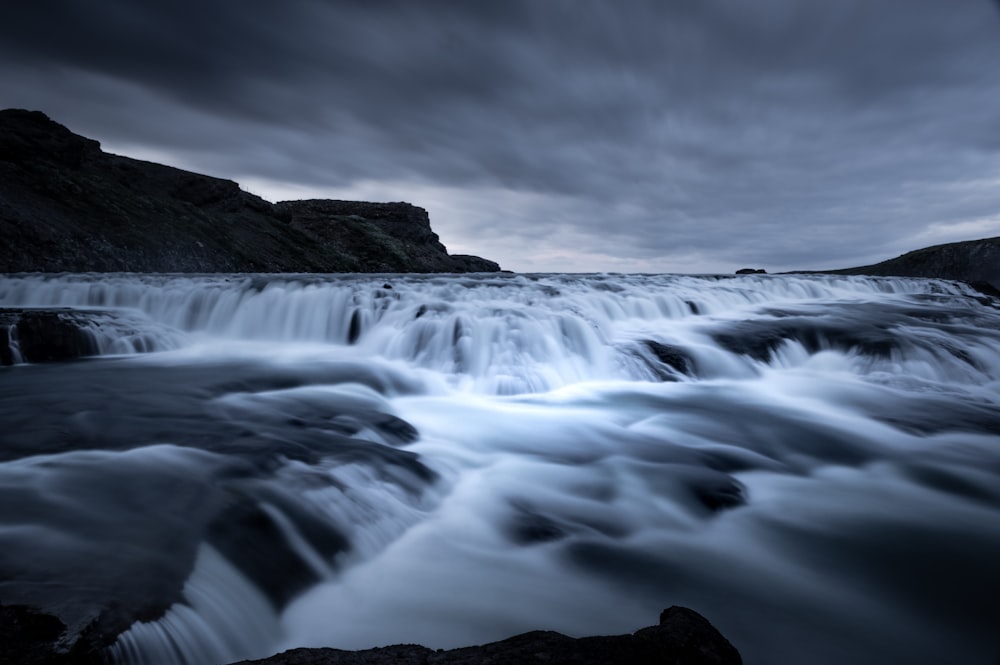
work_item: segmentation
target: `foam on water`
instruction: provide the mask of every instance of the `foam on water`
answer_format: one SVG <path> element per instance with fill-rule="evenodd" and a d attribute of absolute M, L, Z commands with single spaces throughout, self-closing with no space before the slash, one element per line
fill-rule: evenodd
<path fill-rule="evenodd" d="M 102 353 L 128 353 L 174 349 L 196 343 L 224 346 L 241 341 L 300 344 L 352 345 L 355 356 L 396 359 L 451 376 L 466 389 L 498 394 L 544 391 L 587 380 L 656 378 L 645 363 L 624 351 L 631 341 L 652 340 L 685 347 L 697 360 L 699 376 L 745 376 L 754 369 L 731 354 L 721 353 L 712 331 L 734 321 L 774 319 L 777 307 L 794 306 L 798 311 L 776 314 L 820 319 L 817 303 L 900 303 L 922 296 L 943 298 L 965 293 L 964 287 L 942 281 L 852 277 L 777 277 L 703 278 L 683 276 L 349 276 L 163 276 L 95 275 L 17 276 L 0 280 L 0 306 L 67 307 L 118 311 L 123 319 L 114 326 L 94 325 Z M 940 326 L 913 338 L 922 348 L 936 349 Z M 786 363 L 797 357 L 790 347 L 782 350 Z"/>

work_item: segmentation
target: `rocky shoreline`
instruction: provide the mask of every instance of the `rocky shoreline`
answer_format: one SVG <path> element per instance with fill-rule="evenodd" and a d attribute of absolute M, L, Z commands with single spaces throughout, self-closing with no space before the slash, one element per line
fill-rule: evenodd
<path fill-rule="evenodd" d="M 703 616 L 688 608 L 673 606 L 662 611 L 658 625 L 643 628 L 630 635 L 597 636 L 573 638 L 551 631 L 533 631 L 488 644 L 445 650 L 435 650 L 419 645 L 396 645 L 356 651 L 348 651 L 330 648 L 305 648 L 293 649 L 264 659 L 238 662 L 231 665 L 517 665 L 534 662 L 552 665 L 741 665 L 742 659 L 737 649 Z M 0 606 L 0 662 L 33 665 L 99 664 L 105 662 L 101 651 L 108 641 L 85 635 L 70 645 L 65 644 L 66 626 L 57 618 L 25 606 Z"/>
<path fill-rule="evenodd" d="M 659 624 L 641 629 L 630 635 L 600 636 L 573 638 L 551 631 L 534 631 L 485 645 L 447 650 L 433 650 L 417 645 L 401 645 L 357 651 L 343 651 L 335 649 L 294 649 L 262 660 L 242 661 L 233 665 L 518 665 L 534 662 L 556 665 L 737 665 L 743 663 L 739 652 L 709 621 L 695 611 L 683 607 L 673 606 L 661 612 Z"/>
<path fill-rule="evenodd" d="M 273 204 L 241 189 L 235 182 L 102 152 L 99 142 L 77 135 L 40 112 L 10 109 L 0 111 L 0 257 L 0 272 L 174 272 L 197 273 L 232 272 L 494 272 L 500 269 L 495 262 L 469 255 L 450 255 L 431 228 L 427 210 L 405 203 L 377 203 L 325 200 L 290 201 Z"/>

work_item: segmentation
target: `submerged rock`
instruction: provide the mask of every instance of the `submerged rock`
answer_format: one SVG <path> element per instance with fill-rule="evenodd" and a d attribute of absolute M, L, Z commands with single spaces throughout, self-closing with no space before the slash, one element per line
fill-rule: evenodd
<path fill-rule="evenodd" d="M 262 660 L 242 661 L 236 665 L 479 665 L 487 663 L 495 665 L 518 665 L 535 662 L 556 665 L 737 665 L 743 662 L 739 652 L 709 621 L 695 611 L 683 607 L 673 606 L 661 612 L 659 625 L 644 628 L 631 635 L 572 638 L 553 631 L 535 631 L 479 646 L 436 651 L 419 645 L 400 645 L 356 651 L 346 651 L 328 648 L 312 649 L 294 649 Z"/>
<path fill-rule="evenodd" d="M 689 374 L 692 369 L 692 363 L 690 357 L 684 349 L 675 345 L 670 345 L 658 342 L 654 340 L 644 340 L 644 344 L 660 362 L 681 374 Z"/>

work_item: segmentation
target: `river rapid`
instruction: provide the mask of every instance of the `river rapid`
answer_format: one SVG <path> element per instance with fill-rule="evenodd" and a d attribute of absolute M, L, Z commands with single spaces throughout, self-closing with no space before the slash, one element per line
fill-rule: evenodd
<path fill-rule="evenodd" d="M 440 649 L 490 641 L 538 628 L 574 635 L 627 633 L 649 624 L 669 605 L 685 605 L 707 616 L 752 664 L 996 663 L 1000 649 L 1000 308 L 962 284 L 933 280 L 832 276 L 520 275 L 85 275 L 0 276 L 0 307 L 68 307 L 93 314 L 92 335 L 101 355 L 79 361 L 0 367 L 0 604 L 28 604 L 55 613 L 75 631 L 96 621 L 121 636 L 105 652 L 111 663 L 220 664 L 299 646 L 359 648 L 411 641 Z"/>

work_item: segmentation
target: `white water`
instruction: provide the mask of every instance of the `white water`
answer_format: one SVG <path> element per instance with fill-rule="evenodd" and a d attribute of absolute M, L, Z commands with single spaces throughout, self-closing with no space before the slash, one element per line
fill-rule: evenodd
<path fill-rule="evenodd" d="M 0 307 L 85 307 L 109 313 L 101 349 L 108 354 L 156 351 L 131 358 L 66 366 L 70 402 L 97 382 L 121 403 L 114 409 L 89 402 L 58 422 L 98 448 L 109 443 L 83 426 L 96 419 L 118 446 L 140 445 L 150 436 L 178 446 L 205 446 L 191 421 L 220 431 L 210 450 L 243 463 L 249 453 L 225 445 L 241 429 L 282 445 L 339 445 L 337 435 L 372 444 L 296 460 L 282 447 L 273 464 L 247 478 L 207 480 L 201 491 L 252 497 L 313 581 L 273 607 L 222 553 L 203 543 L 180 602 L 157 623 L 136 625 L 112 650 L 118 662 L 219 663 L 304 645 L 358 648 L 407 641 L 448 648 L 541 628 L 573 634 L 629 632 L 651 623 L 668 604 L 685 604 L 705 614 L 743 652 L 745 663 L 940 662 L 956 654 L 986 663 L 1000 654 L 997 552 L 1000 544 L 1000 313 L 960 285 L 940 281 L 806 276 L 707 278 L 676 276 L 252 276 L 24 275 L 0 279 Z M 351 544 L 334 555 L 318 546 L 309 519 L 331 526 Z M 433 477 L 388 454 L 413 453 Z M 388 415 L 415 426 L 415 436 L 399 436 Z M 41 366 L 16 368 L 19 377 L 40 376 Z M 223 387 L 183 377 L 203 371 Z M 158 387 L 133 388 L 133 373 Z"/>
<path fill-rule="evenodd" d="M 341 347 L 351 342 L 351 356 L 402 360 L 439 373 L 475 392 L 513 393 L 545 391 L 588 380 L 653 378 L 645 364 L 620 352 L 623 345 L 641 338 L 685 345 L 699 360 L 700 376 L 746 376 L 757 372 L 741 360 L 722 355 L 702 332 L 716 322 L 761 317 L 761 307 L 803 306 L 811 309 L 819 302 L 892 302 L 908 294 L 962 294 L 958 285 L 936 281 L 847 277 L 793 277 L 745 276 L 735 280 L 678 276 L 393 276 L 320 278 L 313 276 L 210 276 L 75 275 L 55 277 L 24 276 L 0 280 L 0 307 L 66 307 L 118 311 L 123 323 L 102 335 L 100 324 L 95 329 L 103 354 L 169 350 L 188 345 L 231 348 L 234 342 L 253 341 L 299 345 L 315 343 Z M 795 363 L 795 343 L 781 353 Z"/>

